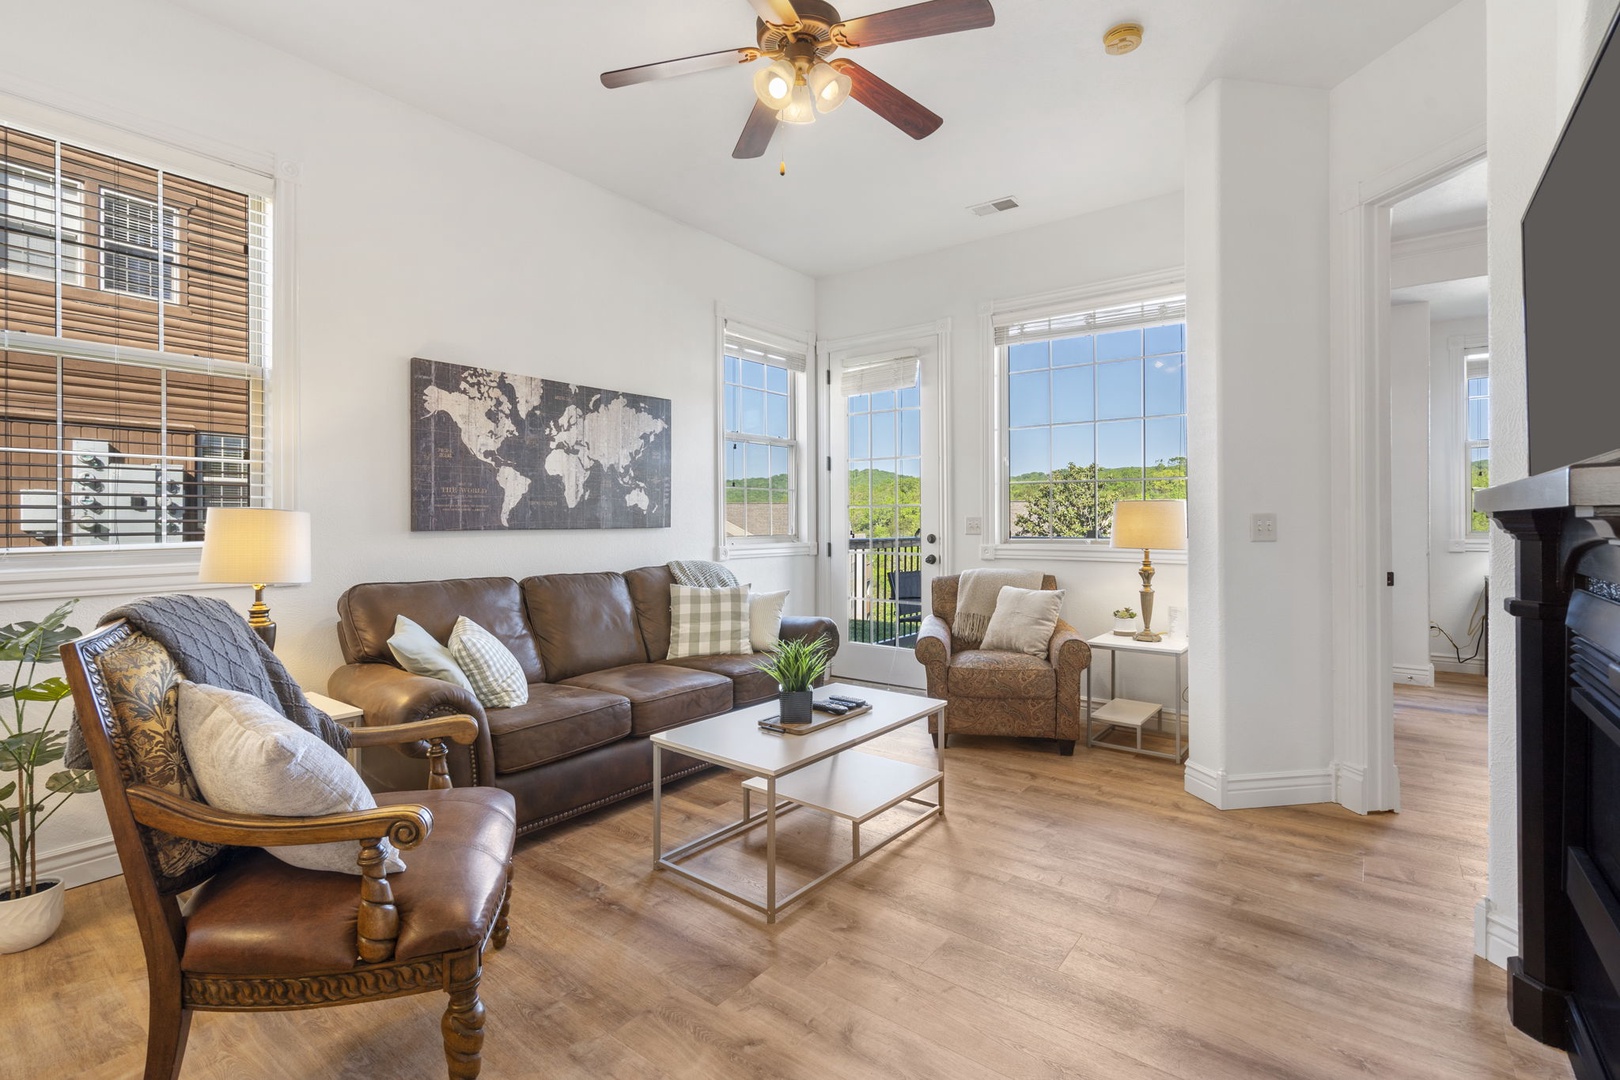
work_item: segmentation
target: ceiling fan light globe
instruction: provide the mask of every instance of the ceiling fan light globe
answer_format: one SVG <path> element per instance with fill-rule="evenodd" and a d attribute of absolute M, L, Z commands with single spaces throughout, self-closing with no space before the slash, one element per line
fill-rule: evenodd
<path fill-rule="evenodd" d="M 757 71 L 755 76 L 754 87 L 757 98 L 767 107 L 779 110 L 786 108 L 791 102 L 796 75 L 793 65 L 784 60 L 779 60 Z"/>
<path fill-rule="evenodd" d="M 778 113 L 778 120 L 783 123 L 792 124 L 810 124 L 814 122 L 816 113 L 810 88 L 802 81 L 794 87 L 790 103 Z"/>
<path fill-rule="evenodd" d="M 852 80 L 849 76 L 838 71 L 824 61 L 816 64 L 807 75 L 807 82 L 814 96 L 815 107 L 822 113 L 829 113 L 840 107 L 849 96 L 852 88 Z"/>

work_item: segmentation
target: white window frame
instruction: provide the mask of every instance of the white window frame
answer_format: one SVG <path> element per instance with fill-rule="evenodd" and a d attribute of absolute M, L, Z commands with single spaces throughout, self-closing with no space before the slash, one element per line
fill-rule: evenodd
<path fill-rule="evenodd" d="M 1009 495 L 1009 437 L 1006 389 L 1006 350 L 995 344 L 996 325 L 1060 317 L 1185 295 L 1185 269 L 1176 268 L 1044 294 L 990 302 L 979 307 L 981 354 L 990 358 L 989 412 L 987 429 L 990 434 L 986 487 L 990 503 L 984 530 L 990 540 L 980 546 L 980 558 L 987 561 L 1002 559 L 1026 561 L 1062 560 L 1140 563 L 1141 551 L 1113 548 L 1109 540 L 1070 538 L 1011 538 Z M 1186 564 L 1186 551 L 1153 552 L 1156 564 Z"/>
<path fill-rule="evenodd" d="M 59 187 L 54 176 L 28 166 L 0 161 L 0 185 L 9 188 L 9 177 L 14 175 L 37 183 L 42 182 L 50 186 L 56 208 L 57 224 L 48 231 L 33 231 L 40 226 L 34 225 L 22 230 L 25 234 L 51 240 L 53 247 L 53 269 L 48 272 L 37 272 L 24 267 L 13 267 L 0 250 L 0 272 L 42 280 L 55 280 L 59 272 L 63 285 L 82 286 L 83 276 L 81 271 L 64 269 L 65 250 L 71 245 L 81 251 L 78 262 L 82 264 L 82 232 L 61 227 L 64 220 L 63 211 L 70 205 L 77 208 L 76 220 L 83 222 L 83 186 L 75 181 L 63 181 Z M 14 215 L 0 212 L 0 219 L 15 219 Z"/>
<path fill-rule="evenodd" d="M 179 304 L 181 294 L 179 256 L 179 238 L 183 224 L 181 210 L 166 204 L 160 209 L 156 201 L 111 188 L 102 188 L 98 196 L 99 232 L 98 259 L 101 291 L 148 300 L 161 300 L 167 304 Z M 158 210 L 158 247 L 154 248 L 109 238 L 108 199 L 117 199 Z M 160 263 L 160 297 L 113 286 L 108 279 L 108 250 L 143 258 L 157 257 Z M 173 247 L 169 247 L 167 234 L 173 234 Z M 164 219 L 173 219 L 171 225 Z"/>
<path fill-rule="evenodd" d="M 1487 346 L 1481 345 L 1473 348 L 1464 347 L 1461 357 L 1461 383 L 1462 425 L 1459 432 L 1462 451 L 1462 466 L 1461 519 L 1458 523 L 1458 533 L 1468 550 L 1489 550 L 1489 523 L 1484 530 L 1474 530 L 1473 525 L 1472 501 L 1474 489 L 1472 485 L 1472 451 L 1482 448 L 1490 452 L 1491 439 L 1469 440 L 1467 430 L 1469 397 L 1468 384 L 1470 379 L 1480 377 L 1490 378 L 1490 354 Z M 1487 403 L 1492 390 L 1487 390 Z"/>
<path fill-rule="evenodd" d="M 210 140 L 176 129 L 129 130 L 117 119 L 65 113 L 30 99 L 0 93 L 0 124 L 234 190 L 264 200 L 259 213 L 269 257 L 250 261 L 250 288 L 257 298 L 252 307 L 253 329 L 262 341 L 262 485 L 265 506 L 296 507 L 296 451 L 298 386 L 296 244 L 296 195 L 301 171 L 297 163 L 245 152 L 237 145 Z M 185 543 L 0 551 L 0 602 L 25 601 L 217 588 L 196 583 L 202 543 Z M 0 330 L 0 349 L 142 363 L 143 350 Z"/>
<path fill-rule="evenodd" d="M 814 403 L 815 341 L 813 333 L 776 326 L 761 320 L 729 313 L 722 305 L 716 306 L 715 386 L 715 449 L 716 533 L 715 556 L 717 560 L 814 555 L 817 549 L 811 508 L 817 503 L 811 464 L 814 454 Z M 788 369 L 790 440 L 751 435 L 741 436 L 725 430 L 725 366 L 727 333 L 773 348 L 780 355 L 803 358 L 803 370 Z M 794 528 L 793 536 L 751 537 L 727 535 L 726 450 L 733 438 L 789 448 L 790 517 Z"/>
<path fill-rule="evenodd" d="M 1489 340 L 1481 333 L 1450 335 L 1447 339 L 1447 365 L 1443 383 L 1449 390 L 1436 408 L 1435 423 L 1438 428 L 1445 423 L 1441 418 L 1449 413 L 1449 434 L 1443 430 L 1436 435 L 1439 441 L 1431 451 L 1441 457 L 1438 466 L 1447 478 L 1443 492 L 1435 495 L 1438 506 L 1443 506 L 1449 537 L 1447 548 L 1453 553 L 1490 551 L 1489 532 L 1477 533 L 1471 529 L 1472 495 L 1467 433 L 1467 385 L 1468 357 L 1484 354 L 1488 366 Z"/>

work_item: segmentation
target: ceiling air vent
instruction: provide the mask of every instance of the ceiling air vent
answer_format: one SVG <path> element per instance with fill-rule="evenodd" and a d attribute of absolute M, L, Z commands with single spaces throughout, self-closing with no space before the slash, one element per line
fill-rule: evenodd
<path fill-rule="evenodd" d="M 986 216 L 1014 209 L 1020 205 L 1015 198 L 1010 196 L 971 206 L 968 209 L 977 216 Z"/>

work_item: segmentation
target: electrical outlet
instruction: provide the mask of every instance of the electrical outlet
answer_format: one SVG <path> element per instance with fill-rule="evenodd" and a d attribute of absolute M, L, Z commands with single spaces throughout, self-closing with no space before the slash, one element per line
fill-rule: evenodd
<path fill-rule="evenodd" d="M 1252 514 L 1251 521 L 1251 542 L 1275 542 L 1277 538 L 1277 515 L 1268 513 Z"/>
<path fill-rule="evenodd" d="M 983 530 L 983 522 L 981 517 L 967 517 L 965 520 L 965 531 L 967 535 L 981 535 Z"/>

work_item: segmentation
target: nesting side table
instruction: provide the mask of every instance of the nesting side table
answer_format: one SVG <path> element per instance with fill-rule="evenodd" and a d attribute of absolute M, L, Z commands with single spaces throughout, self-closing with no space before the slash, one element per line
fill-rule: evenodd
<path fill-rule="evenodd" d="M 1091 667 L 1086 668 L 1084 694 L 1086 745 L 1134 753 L 1181 762 L 1185 761 L 1188 751 L 1182 735 L 1183 717 L 1181 707 L 1185 679 L 1183 665 L 1188 652 L 1187 638 L 1165 636 L 1160 642 L 1144 642 L 1109 632 L 1087 640 L 1093 652 L 1107 650 L 1110 663 L 1110 687 L 1115 697 L 1102 705 L 1093 708 Z M 1162 732 L 1165 720 L 1163 704 L 1120 697 L 1117 676 L 1117 657 L 1122 652 L 1168 657 L 1174 668 L 1175 684 L 1175 750 L 1173 754 L 1144 747 L 1142 743 L 1142 728 L 1151 721 L 1156 724 L 1155 730 Z M 1134 729 L 1135 746 L 1101 741 L 1114 732 Z"/>

